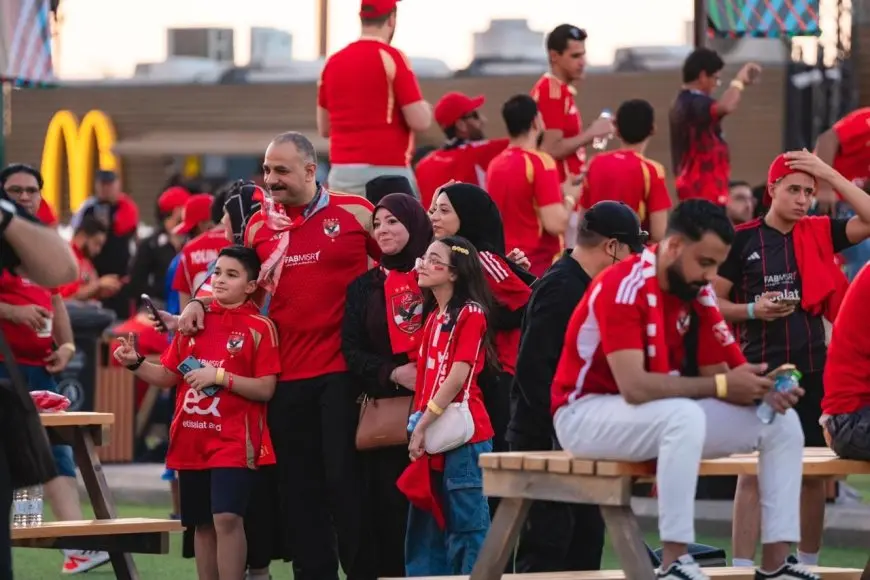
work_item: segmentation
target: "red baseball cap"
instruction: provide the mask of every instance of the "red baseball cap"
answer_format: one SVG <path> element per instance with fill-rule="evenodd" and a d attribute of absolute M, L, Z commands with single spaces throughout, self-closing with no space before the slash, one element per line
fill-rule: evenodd
<path fill-rule="evenodd" d="M 434 116 L 436 121 L 442 129 L 446 129 L 454 125 L 458 121 L 467 115 L 480 108 L 486 100 L 483 95 L 472 98 L 460 92 L 451 92 L 444 95 L 436 104 L 434 108 Z"/>
<path fill-rule="evenodd" d="M 183 187 L 179 186 L 174 186 L 165 190 L 158 198 L 157 202 L 158 208 L 161 213 L 167 214 L 180 207 L 184 206 L 191 195 L 189 191 Z"/>
<path fill-rule="evenodd" d="M 362 0 L 361 4 L 360 15 L 361 18 L 367 18 L 371 19 L 385 16 L 391 13 L 396 7 L 399 0 Z"/>
<path fill-rule="evenodd" d="M 789 167 L 787 158 L 784 152 L 776 157 L 769 167 L 767 183 L 768 187 L 765 191 L 763 198 L 763 207 L 770 207 L 772 200 L 770 193 L 769 186 L 774 184 L 791 174 L 803 172 Z"/>
<path fill-rule="evenodd" d="M 211 220 L 211 210 L 213 201 L 213 197 L 208 194 L 196 194 L 189 197 L 184 206 L 182 216 L 182 221 L 173 229 L 172 233 L 179 235 L 188 233 L 200 223 Z"/>

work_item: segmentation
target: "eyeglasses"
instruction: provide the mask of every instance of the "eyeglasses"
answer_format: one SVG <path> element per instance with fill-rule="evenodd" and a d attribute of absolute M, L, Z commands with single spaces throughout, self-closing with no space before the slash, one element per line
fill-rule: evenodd
<path fill-rule="evenodd" d="M 440 270 L 442 271 L 454 267 L 443 262 L 432 256 L 426 256 L 428 257 L 420 258 L 416 259 L 415 264 L 415 269 L 420 270 L 423 266 L 430 267 L 435 270 Z"/>
<path fill-rule="evenodd" d="M 31 195 L 36 195 L 40 193 L 40 188 L 36 187 L 9 186 L 9 187 L 5 189 L 6 193 L 13 195 L 20 195 L 24 193 Z"/>

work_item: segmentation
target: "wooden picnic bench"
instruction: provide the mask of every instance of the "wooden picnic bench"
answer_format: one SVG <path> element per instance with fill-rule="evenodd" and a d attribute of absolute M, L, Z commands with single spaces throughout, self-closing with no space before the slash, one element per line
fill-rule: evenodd
<path fill-rule="evenodd" d="M 108 439 L 107 432 L 115 420 L 112 413 L 71 412 L 41 414 L 41 420 L 54 444 L 70 444 L 95 514 L 96 520 L 48 522 L 38 526 L 12 529 L 13 546 L 21 547 L 109 551 L 116 578 L 124 580 L 137 580 L 139 575 L 130 553 L 166 554 L 169 550 L 169 533 L 183 531 L 179 521 L 137 518 L 118 518 L 113 498 L 105 477 L 96 448 Z"/>
<path fill-rule="evenodd" d="M 480 457 L 485 495 L 502 498 L 471 576 L 471 580 L 493 580 L 499 578 L 597 579 L 626 578 L 633 580 L 654 580 L 655 576 L 637 519 L 631 507 L 631 490 L 634 479 L 655 477 L 655 462 L 633 463 L 579 459 L 562 452 L 489 453 Z M 542 575 L 502 575 L 533 500 L 598 504 L 623 571 L 597 573 L 612 576 L 597 576 L 590 573 L 566 573 Z M 804 452 L 803 471 L 805 476 L 826 478 L 854 474 L 870 474 L 870 462 L 843 460 L 827 449 L 809 448 Z M 757 474 L 757 454 L 743 454 L 701 462 L 700 470 L 701 476 Z M 821 568 L 825 578 L 860 578 L 863 571 Z M 721 568 L 707 568 L 710 576 L 738 578 L 745 570 Z"/>

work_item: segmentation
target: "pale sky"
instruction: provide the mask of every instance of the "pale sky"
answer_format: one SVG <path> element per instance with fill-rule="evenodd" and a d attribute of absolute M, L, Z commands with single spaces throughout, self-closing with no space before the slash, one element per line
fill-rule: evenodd
<path fill-rule="evenodd" d="M 249 27 L 266 26 L 290 31 L 293 35 L 293 52 L 296 59 L 311 59 L 317 56 L 316 2 L 311 0 L 149 0 L 140 3 L 128 0 L 61 0 L 63 18 L 56 74 L 62 78 L 97 78 L 109 75 L 122 77 L 130 76 L 136 63 L 162 61 L 166 55 L 166 28 L 214 26 L 235 28 L 235 51 L 237 64 L 246 64 L 249 56 Z M 411 56 L 439 58 L 453 68 L 463 67 L 470 61 L 472 50 L 472 33 L 486 30 L 490 20 L 496 18 L 526 18 L 533 30 L 545 31 L 565 22 L 585 28 L 589 34 L 587 49 L 591 65 L 611 63 L 614 50 L 622 46 L 663 45 L 681 44 L 685 38 L 686 22 L 692 19 L 693 0 L 403 0 L 399 5 L 399 22 L 394 44 Z M 330 0 L 330 53 L 352 40 L 359 34 L 359 0 Z"/>

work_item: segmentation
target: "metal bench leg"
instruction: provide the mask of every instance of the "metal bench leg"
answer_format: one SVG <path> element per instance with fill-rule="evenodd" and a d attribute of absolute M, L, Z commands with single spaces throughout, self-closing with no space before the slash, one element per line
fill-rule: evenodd
<path fill-rule="evenodd" d="M 615 550 L 626 577 L 635 580 L 655 580 L 655 574 L 650 559 L 637 519 L 630 506 L 600 506 L 601 513 Z"/>
<path fill-rule="evenodd" d="M 116 519 L 117 515 L 113 499 L 106 480 L 91 432 L 87 429 L 76 428 L 73 448 L 77 464 L 81 473 L 87 492 L 97 519 Z M 139 580 L 139 575 L 130 553 L 110 553 L 111 561 L 117 580 Z"/>
<path fill-rule="evenodd" d="M 521 528 L 527 517 L 532 500 L 517 498 L 502 498 L 500 502 L 469 580 L 496 580 L 502 578 L 511 552 L 516 543 Z"/>

